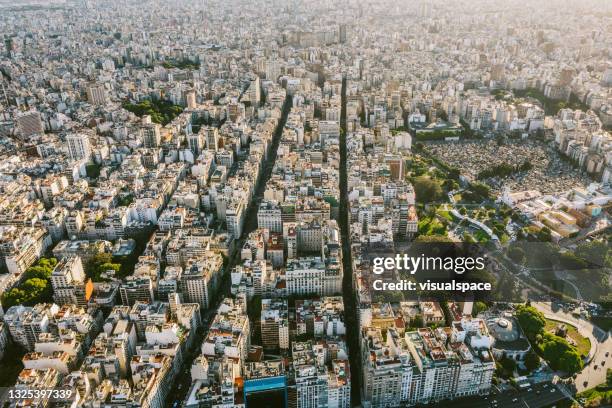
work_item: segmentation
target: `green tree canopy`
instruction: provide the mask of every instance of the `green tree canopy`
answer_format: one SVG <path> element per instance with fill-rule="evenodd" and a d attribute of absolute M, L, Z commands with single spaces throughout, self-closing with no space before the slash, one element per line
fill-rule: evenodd
<path fill-rule="evenodd" d="M 565 339 L 550 333 L 543 333 L 542 340 L 539 346 L 542 352 L 542 354 L 552 368 L 556 370 L 560 370 L 570 374 L 572 374 L 582 369 L 583 363 L 581 358 L 575 347 L 569 344 Z"/>
<path fill-rule="evenodd" d="M 530 371 L 532 371 L 536 369 L 540 366 L 540 359 L 536 353 L 532 350 L 525 356 L 525 358 L 524 363 L 526 368 Z"/>
<path fill-rule="evenodd" d="M 480 301 L 475 301 L 477 302 L 474 302 L 472 310 L 472 316 L 476 317 L 479 313 L 486 311 L 488 308 L 488 307 L 484 302 Z"/>
<path fill-rule="evenodd" d="M 523 264 L 525 260 L 525 253 L 524 251 L 521 247 L 514 245 L 510 247 L 508 251 L 508 255 L 514 262 L 519 264 Z"/>
<path fill-rule="evenodd" d="M 530 306 L 521 305 L 516 308 L 516 316 L 519 323 L 525 334 L 531 339 L 535 339 L 536 335 L 541 334 L 546 324 L 546 321 L 544 315 L 534 307 Z"/>
<path fill-rule="evenodd" d="M 443 191 L 440 183 L 425 174 L 414 179 L 413 184 L 417 201 L 424 203 L 428 203 L 433 202 L 440 200 L 443 196 Z"/>

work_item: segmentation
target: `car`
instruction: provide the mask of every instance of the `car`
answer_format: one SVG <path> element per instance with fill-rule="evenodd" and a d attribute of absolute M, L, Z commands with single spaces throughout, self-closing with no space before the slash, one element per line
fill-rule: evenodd
<path fill-rule="evenodd" d="M 549 391 L 552 393 L 554 393 L 556 390 L 557 389 L 553 388 Z"/>
<path fill-rule="evenodd" d="M 544 384 L 543 388 L 547 388 L 548 386 L 548 384 Z"/>
<path fill-rule="evenodd" d="M 517 398 L 513 398 L 512 401 L 512 402 L 516 402 L 519 400 Z"/>
<path fill-rule="evenodd" d="M 528 388 L 527 391 L 530 392 L 532 391 L 532 388 Z"/>

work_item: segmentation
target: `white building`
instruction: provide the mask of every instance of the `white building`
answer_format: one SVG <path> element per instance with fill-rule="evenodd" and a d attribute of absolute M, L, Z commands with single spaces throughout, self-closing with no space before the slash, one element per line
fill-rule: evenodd
<path fill-rule="evenodd" d="M 89 138 L 86 134 L 78 133 L 67 134 L 66 139 L 69 155 L 72 161 L 77 161 L 83 159 L 89 159 L 91 154 L 91 148 Z"/>

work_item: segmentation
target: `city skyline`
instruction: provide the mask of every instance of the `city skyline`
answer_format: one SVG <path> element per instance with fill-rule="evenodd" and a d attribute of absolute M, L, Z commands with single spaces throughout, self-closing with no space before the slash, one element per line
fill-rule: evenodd
<path fill-rule="evenodd" d="M 474 0 L 363 1 L 121 0 L 0 0 L 0 340 L 2 400 L 12 407 L 194 407 L 388 408 L 426 405 L 436 407 L 596 407 L 611 404 L 612 259 L 612 3 L 601 0 Z M 385 259 L 431 259 L 433 267 L 405 269 Z M 48 399 L 33 390 L 71 391 Z M 395 285 L 427 280 L 427 286 Z M 482 290 L 465 292 L 469 281 Z"/>

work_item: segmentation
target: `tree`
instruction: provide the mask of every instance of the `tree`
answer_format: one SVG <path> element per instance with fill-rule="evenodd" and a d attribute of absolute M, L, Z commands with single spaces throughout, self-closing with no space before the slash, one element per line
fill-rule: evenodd
<path fill-rule="evenodd" d="M 42 267 L 47 268 L 53 269 L 57 265 L 58 261 L 56 258 L 52 257 L 48 258 L 42 258 L 38 261 L 37 265 Z"/>
<path fill-rule="evenodd" d="M 588 267 L 588 262 L 580 257 L 577 256 L 569 250 L 559 254 L 559 262 L 562 267 L 569 270 L 573 270 L 584 269 Z"/>
<path fill-rule="evenodd" d="M 518 321 L 520 325 L 527 337 L 531 339 L 535 339 L 536 335 L 541 334 L 546 324 L 545 316 L 533 306 L 527 306 L 521 305 L 516 308 L 516 316 Z"/>
<path fill-rule="evenodd" d="M 87 177 L 94 179 L 98 178 L 100 174 L 101 167 L 100 165 L 95 163 L 91 163 L 91 164 L 86 165 L 86 171 Z"/>
<path fill-rule="evenodd" d="M 512 374 L 516 368 L 516 362 L 514 359 L 504 356 L 500 361 L 500 363 L 505 371 L 510 374 Z"/>
<path fill-rule="evenodd" d="M 578 245 L 574 254 L 584 260 L 588 260 L 589 262 L 597 267 L 612 267 L 612 249 L 609 244 L 609 243 L 602 240 L 597 240 L 595 241 L 582 243 Z"/>
<path fill-rule="evenodd" d="M 426 175 L 423 175 L 415 178 L 413 183 L 416 197 L 417 201 L 424 203 L 434 202 L 439 200 L 443 197 L 443 192 L 442 188 L 438 182 L 434 180 L 430 177 Z"/>
<path fill-rule="evenodd" d="M 472 312 L 472 316 L 475 317 L 480 313 L 481 313 L 487 310 L 488 308 L 486 304 L 484 302 L 480 301 L 475 301 L 473 307 Z"/>
<path fill-rule="evenodd" d="M 567 373 L 571 374 L 575 373 L 579 371 L 583 368 L 583 362 L 581 357 L 576 350 L 567 350 L 561 355 L 559 363 L 559 369 Z"/>
<path fill-rule="evenodd" d="M 544 333 L 542 340 L 539 346 L 543 356 L 551 367 L 556 370 L 560 370 L 570 374 L 572 374 L 582 369 L 583 365 L 582 359 L 575 348 L 568 343 L 565 339 L 550 333 Z"/>
<path fill-rule="evenodd" d="M 484 199 L 488 199 L 490 195 L 490 188 L 486 185 L 482 183 L 476 182 L 475 182 L 471 184 L 471 190 L 477 195 L 483 198 Z"/>
<path fill-rule="evenodd" d="M 413 241 L 415 242 L 426 243 L 449 243 L 454 242 L 449 237 L 442 235 L 420 235 Z"/>
<path fill-rule="evenodd" d="M 546 227 L 543 227 L 537 232 L 536 237 L 538 241 L 545 242 L 551 242 L 552 240 L 552 234 L 550 229 Z"/>
<path fill-rule="evenodd" d="M 3 307 L 7 309 L 15 305 L 23 304 L 26 298 L 26 292 L 19 288 L 13 288 L 6 292 L 2 296 L 2 303 Z"/>
<path fill-rule="evenodd" d="M 49 279 L 52 273 L 52 268 L 48 268 L 38 265 L 30 267 L 25 271 L 24 275 L 24 279 L 38 278 L 41 279 Z"/>
<path fill-rule="evenodd" d="M 35 265 L 28 268 L 23 275 L 22 282 L 2 295 L 2 304 L 6 309 L 19 304 L 32 305 L 39 303 L 51 301 L 52 297 L 52 289 L 49 280 L 53 270 L 57 263 L 56 258 L 41 258 Z"/>
<path fill-rule="evenodd" d="M 530 371 L 532 371 L 536 369 L 540 366 L 540 359 L 536 353 L 532 350 L 526 354 L 524 361 L 525 367 Z"/>
<path fill-rule="evenodd" d="M 514 262 L 519 264 L 523 264 L 525 260 L 525 253 L 524 251 L 521 247 L 514 245 L 510 247 L 508 251 L 508 255 Z"/>
<path fill-rule="evenodd" d="M 98 281 L 102 280 L 101 275 L 105 272 L 109 270 L 115 271 L 115 273 L 119 272 L 121 268 L 121 264 L 113 262 L 113 258 L 111 254 L 107 253 L 99 253 L 94 255 L 87 265 L 86 270 L 86 274 L 94 281 Z"/>
<path fill-rule="evenodd" d="M 410 320 L 410 327 L 415 328 L 420 328 L 424 327 L 424 323 L 423 318 L 420 314 L 418 314 Z"/>
<path fill-rule="evenodd" d="M 121 265 L 116 263 L 105 263 L 101 265 L 100 264 L 99 269 L 102 273 L 103 272 L 111 270 L 118 272 L 120 269 Z"/>

